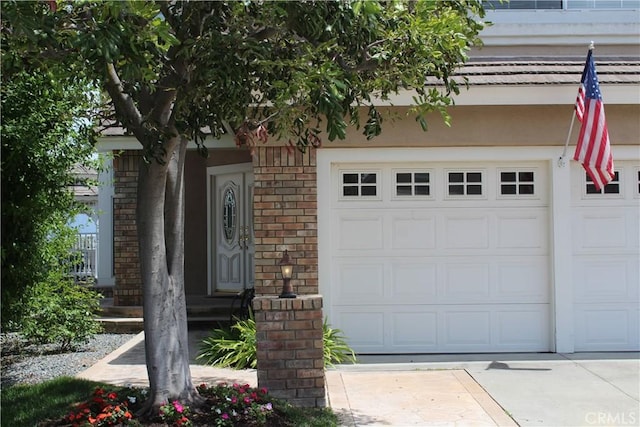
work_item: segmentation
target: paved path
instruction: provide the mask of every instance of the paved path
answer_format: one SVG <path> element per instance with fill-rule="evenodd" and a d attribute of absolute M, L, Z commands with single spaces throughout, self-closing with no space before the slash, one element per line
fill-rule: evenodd
<path fill-rule="evenodd" d="M 357 365 L 341 365 L 325 372 L 329 406 L 339 415 L 342 426 L 559 426 L 640 426 L 640 362 L 638 353 L 566 354 L 512 354 L 361 357 Z M 144 386 L 148 385 L 144 352 L 144 337 L 143 333 L 77 376 L 114 384 Z M 191 370 L 195 383 L 215 384 L 219 382 L 258 384 L 255 370 L 234 370 L 202 366 L 192 359 Z M 191 355 L 197 354 L 198 343 L 207 333 L 203 331 L 190 331 Z"/>

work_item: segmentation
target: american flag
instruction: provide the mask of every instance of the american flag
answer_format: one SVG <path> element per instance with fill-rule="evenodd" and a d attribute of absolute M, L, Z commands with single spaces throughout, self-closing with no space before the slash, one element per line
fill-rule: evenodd
<path fill-rule="evenodd" d="M 596 71 L 592 56 L 592 50 L 590 49 L 587 57 L 575 106 L 577 118 L 581 121 L 581 127 L 576 149 L 573 160 L 579 161 L 591 178 L 597 190 L 600 190 L 614 178 L 614 167 L 603 103 Z"/>

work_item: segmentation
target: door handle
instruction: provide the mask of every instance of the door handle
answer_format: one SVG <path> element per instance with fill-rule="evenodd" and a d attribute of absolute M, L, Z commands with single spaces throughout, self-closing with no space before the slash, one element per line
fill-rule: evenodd
<path fill-rule="evenodd" d="M 239 227 L 240 231 L 239 242 L 240 249 L 248 249 L 249 231 L 249 226 Z"/>

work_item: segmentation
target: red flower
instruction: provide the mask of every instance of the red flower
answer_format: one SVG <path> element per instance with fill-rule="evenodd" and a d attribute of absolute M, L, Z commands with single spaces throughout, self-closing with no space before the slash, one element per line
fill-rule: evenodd
<path fill-rule="evenodd" d="M 114 400 L 117 399 L 117 394 L 114 392 L 112 392 L 107 395 L 108 399 Z"/>

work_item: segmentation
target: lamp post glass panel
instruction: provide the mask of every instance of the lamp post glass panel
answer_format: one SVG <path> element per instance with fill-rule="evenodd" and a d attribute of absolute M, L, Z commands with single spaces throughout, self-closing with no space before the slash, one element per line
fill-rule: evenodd
<path fill-rule="evenodd" d="M 290 282 L 292 277 L 293 271 L 293 265 L 289 257 L 287 249 L 285 250 L 282 258 L 279 263 L 283 280 L 283 287 L 282 292 L 279 297 L 282 298 L 296 298 L 296 294 L 292 292 L 294 291 Z"/>

